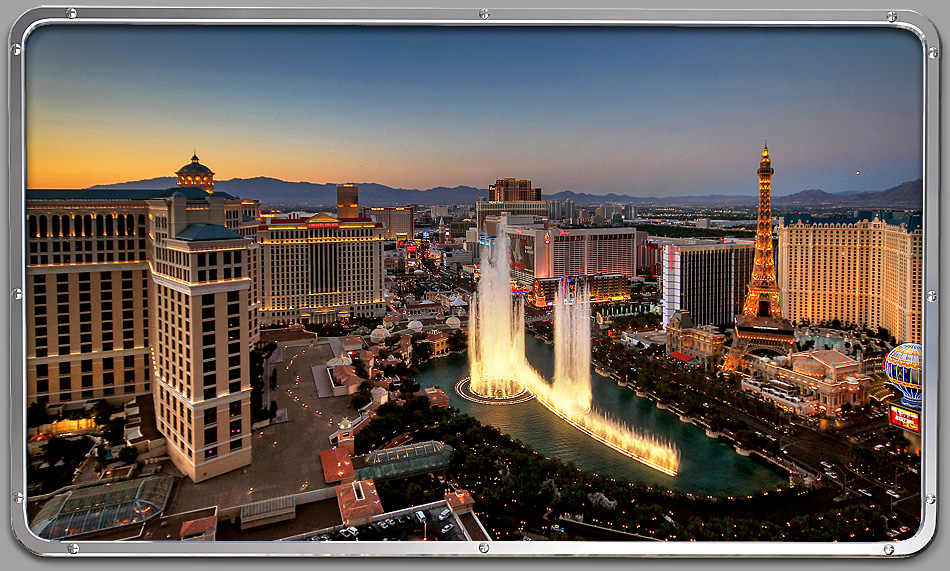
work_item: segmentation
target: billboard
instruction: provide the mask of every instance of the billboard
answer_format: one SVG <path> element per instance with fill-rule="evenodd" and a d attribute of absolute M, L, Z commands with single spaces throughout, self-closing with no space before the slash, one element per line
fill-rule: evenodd
<path fill-rule="evenodd" d="M 906 430 L 919 434 L 920 432 L 920 413 L 916 411 L 911 410 L 891 404 L 890 407 L 890 421 L 892 425 L 898 426 Z"/>

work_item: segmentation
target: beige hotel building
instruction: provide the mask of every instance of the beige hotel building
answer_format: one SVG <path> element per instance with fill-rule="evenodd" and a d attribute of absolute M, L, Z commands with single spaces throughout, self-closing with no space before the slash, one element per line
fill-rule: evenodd
<path fill-rule="evenodd" d="M 786 215 L 778 229 L 778 285 L 781 291 L 782 309 L 788 319 L 797 324 L 826 322 L 838 319 L 844 326 L 849 323 L 875 330 L 879 327 L 887 329 L 899 342 L 921 342 L 922 267 L 922 239 L 921 216 L 917 214 L 859 211 L 851 218 L 815 218 L 806 214 Z"/>
<path fill-rule="evenodd" d="M 168 454 L 178 469 L 197 482 L 251 463 L 249 349 L 258 339 L 260 296 L 257 232 L 258 203 L 213 190 L 213 173 L 195 158 L 177 172 L 179 186 L 168 190 L 31 190 L 27 192 L 27 400 L 48 405 L 79 406 L 95 398 L 124 403 L 139 395 L 152 395 L 158 429 L 166 437 Z"/>
<path fill-rule="evenodd" d="M 386 310 L 383 281 L 385 273 L 383 250 L 386 230 L 383 223 L 369 218 L 347 217 L 321 213 L 308 217 L 293 215 L 283 218 L 271 217 L 259 229 L 262 257 L 262 272 L 263 280 L 261 318 L 263 324 L 312 323 L 325 323 L 354 318 L 383 316 Z M 355 186 L 347 185 L 346 204 L 340 204 L 340 211 L 352 214 L 357 200 Z"/>

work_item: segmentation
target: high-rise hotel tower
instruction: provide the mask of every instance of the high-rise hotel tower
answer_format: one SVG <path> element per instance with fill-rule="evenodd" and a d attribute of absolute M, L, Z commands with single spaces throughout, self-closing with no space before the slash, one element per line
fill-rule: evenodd
<path fill-rule="evenodd" d="M 837 320 L 844 326 L 850 324 L 871 329 L 885 328 L 899 343 L 910 342 L 919 343 L 921 339 L 922 275 L 923 249 L 922 218 L 918 213 L 856 211 L 850 217 L 820 218 L 805 214 L 786 215 L 778 229 L 779 261 L 779 283 L 783 292 L 782 307 L 789 319 L 800 324 L 816 324 Z"/>
<path fill-rule="evenodd" d="M 158 430 L 166 437 L 168 454 L 177 468 L 197 482 L 250 463 L 250 410 L 249 347 L 258 340 L 260 294 L 257 231 L 258 203 L 213 190 L 213 173 L 194 158 L 177 173 L 180 186 L 166 190 L 28 190 L 26 195 L 27 237 L 27 401 L 58 407 L 81 406 L 99 398 L 121 404 L 139 396 L 152 396 Z"/>

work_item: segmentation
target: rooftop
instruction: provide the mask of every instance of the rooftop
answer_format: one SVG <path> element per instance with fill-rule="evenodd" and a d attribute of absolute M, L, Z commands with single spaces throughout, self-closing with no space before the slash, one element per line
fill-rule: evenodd
<path fill-rule="evenodd" d="M 243 236 L 221 225 L 213 224 L 190 224 L 175 236 L 176 239 L 190 241 L 200 241 L 223 240 L 244 239 Z"/>
<path fill-rule="evenodd" d="M 381 480 L 406 477 L 412 475 L 421 474 L 446 469 L 449 465 L 453 451 L 452 447 L 436 441 L 426 441 L 377 451 L 367 455 L 354 458 L 354 467 L 357 479 L 368 479 Z"/>
<path fill-rule="evenodd" d="M 60 539 L 73 536 L 93 533 L 109 529 L 143 522 L 161 513 L 167 504 L 174 480 L 168 477 L 155 476 L 98 485 L 74 490 L 55 496 L 44 505 L 32 522 L 31 529 L 43 539 Z"/>

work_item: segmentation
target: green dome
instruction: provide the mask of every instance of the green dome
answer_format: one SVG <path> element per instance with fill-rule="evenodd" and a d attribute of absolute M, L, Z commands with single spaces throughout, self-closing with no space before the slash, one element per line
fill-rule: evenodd
<path fill-rule="evenodd" d="M 175 174 L 214 174 L 209 168 L 199 163 L 196 154 L 191 159 L 191 163 L 185 165 L 178 170 Z"/>

